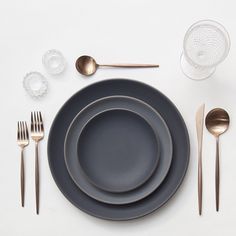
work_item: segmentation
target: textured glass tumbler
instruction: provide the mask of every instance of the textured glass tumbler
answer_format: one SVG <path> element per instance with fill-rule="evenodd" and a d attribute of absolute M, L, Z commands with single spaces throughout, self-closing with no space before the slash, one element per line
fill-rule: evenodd
<path fill-rule="evenodd" d="M 37 72 L 31 72 L 26 74 L 23 80 L 23 85 L 28 94 L 33 98 L 37 99 L 42 97 L 46 95 L 48 90 L 48 84 L 46 79 L 41 73 Z"/>
<path fill-rule="evenodd" d="M 229 52 L 230 46 L 230 40 L 229 35 L 225 28 L 220 24 L 214 21 L 210 20 L 203 20 L 197 22 L 190 27 L 186 33 L 184 39 L 183 48 L 183 52 L 181 56 L 181 67 L 184 74 L 191 79 L 198 80 L 202 80 L 207 78 L 211 76 L 215 72 L 216 66 L 222 62 L 227 56 Z"/>
<path fill-rule="evenodd" d="M 42 62 L 43 64 L 48 73 L 54 75 L 60 74 L 64 71 L 66 66 L 66 62 L 64 57 L 60 51 L 53 49 L 48 51 L 43 55 Z"/>

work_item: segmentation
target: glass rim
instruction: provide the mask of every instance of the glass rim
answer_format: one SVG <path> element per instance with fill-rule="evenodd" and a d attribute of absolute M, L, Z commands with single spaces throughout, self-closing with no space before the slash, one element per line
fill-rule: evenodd
<path fill-rule="evenodd" d="M 223 61 L 227 57 L 231 46 L 231 42 L 229 34 L 225 27 L 220 23 L 214 20 L 206 19 L 204 20 L 200 20 L 192 24 L 188 29 L 184 37 L 183 46 L 183 53 L 186 58 L 187 61 L 194 66 L 209 68 L 211 67 L 215 67 Z M 209 65 L 205 66 L 195 62 L 189 56 L 186 49 L 186 42 L 188 38 L 188 37 L 196 26 L 200 25 L 198 26 L 205 25 L 209 25 L 214 27 L 221 32 L 225 39 L 226 45 L 227 43 L 227 48 L 224 53 L 221 59 L 215 63 L 214 63 L 211 65 Z"/>

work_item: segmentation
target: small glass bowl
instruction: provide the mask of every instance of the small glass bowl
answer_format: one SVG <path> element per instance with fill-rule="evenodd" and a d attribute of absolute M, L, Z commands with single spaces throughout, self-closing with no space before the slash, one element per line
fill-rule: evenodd
<path fill-rule="evenodd" d="M 48 90 L 48 83 L 46 79 L 41 73 L 37 72 L 31 72 L 26 74 L 23 80 L 23 85 L 28 94 L 33 98 L 40 98 L 46 95 Z"/>
<path fill-rule="evenodd" d="M 42 62 L 45 68 L 48 73 L 53 75 L 60 74 L 64 71 L 66 66 L 66 62 L 64 57 L 60 51 L 53 49 L 48 51 L 43 55 Z"/>

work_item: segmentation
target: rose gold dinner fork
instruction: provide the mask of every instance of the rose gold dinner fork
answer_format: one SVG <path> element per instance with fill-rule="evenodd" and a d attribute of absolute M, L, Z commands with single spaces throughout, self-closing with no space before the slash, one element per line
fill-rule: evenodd
<path fill-rule="evenodd" d="M 42 117 L 41 112 L 31 112 L 31 136 L 32 138 L 35 142 L 35 184 L 36 202 L 36 213 L 39 214 L 39 183 L 39 162 L 38 151 L 38 147 L 39 141 L 41 141 L 43 139 L 44 135 L 44 129 Z"/>
<path fill-rule="evenodd" d="M 26 122 L 18 122 L 17 125 L 17 143 L 18 145 L 21 149 L 21 162 L 20 173 L 21 191 L 21 203 L 22 207 L 24 207 L 25 189 L 25 182 L 24 165 L 24 149 L 29 143 L 29 135 L 28 131 L 27 124 Z"/>

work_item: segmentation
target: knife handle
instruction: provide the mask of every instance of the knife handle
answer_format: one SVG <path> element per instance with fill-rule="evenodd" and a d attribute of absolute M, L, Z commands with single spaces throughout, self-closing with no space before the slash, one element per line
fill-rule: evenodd
<path fill-rule="evenodd" d="M 198 205 L 199 215 L 203 214 L 202 213 L 202 155 L 200 150 L 199 152 L 198 156 L 199 154 L 198 169 Z"/>

